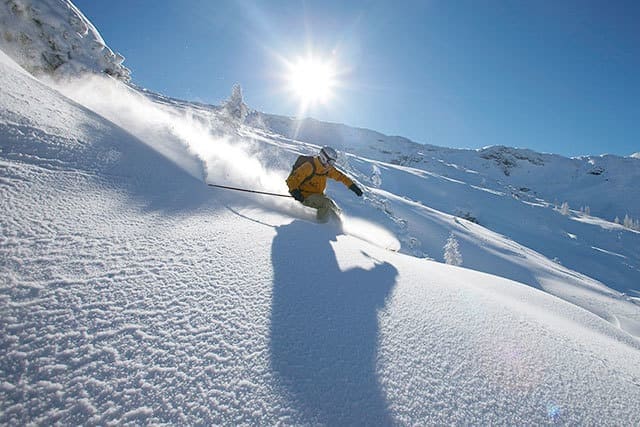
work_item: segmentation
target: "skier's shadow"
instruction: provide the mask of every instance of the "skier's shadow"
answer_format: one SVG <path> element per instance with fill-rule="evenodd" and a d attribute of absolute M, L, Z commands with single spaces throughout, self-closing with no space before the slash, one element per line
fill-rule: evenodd
<path fill-rule="evenodd" d="M 376 374 L 377 352 L 379 333 L 377 313 L 396 282 L 397 270 L 389 263 L 377 263 L 373 269 L 354 268 L 344 271 L 340 270 L 330 241 L 336 239 L 336 233 L 331 231 L 331 226 L 316 226 L 299 220 L 287 225 L 278 227 L 272 246 L 272 258 L 274 273 L 271 325 L 271 366 L 277 382 L 305 417 L 304 424 L 347 425 L 391 425 L 388 408 Z"/>

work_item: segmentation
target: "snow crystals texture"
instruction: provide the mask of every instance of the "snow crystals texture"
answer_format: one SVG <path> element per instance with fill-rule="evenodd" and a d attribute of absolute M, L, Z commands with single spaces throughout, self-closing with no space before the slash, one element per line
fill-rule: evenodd
<path fill-rule="evenodd" d="M 0 3 L 0 23 L 2 30 L 0 37 L 0 48 L 15 59 L 19 64 L 35 74 L 45 74 L 65 77 L 84 72 L 105 73 L 126 81 L 130 80 L 130 71 L 122 65 L 124 58 L 107 47 L 96 29 L 77 8 L 69 0 L 42 0 L 38 1 L 8 0 Z"/>

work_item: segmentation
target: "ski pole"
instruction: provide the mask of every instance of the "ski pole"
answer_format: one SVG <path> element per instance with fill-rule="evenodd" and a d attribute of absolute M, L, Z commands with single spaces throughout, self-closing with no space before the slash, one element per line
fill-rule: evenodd
<path fill-rule="evenodd" d="M 254 193 L 259 194 L 275 196 L 283 197 L 287 197 L 291 198 L 293 196 L 286 194 L 273 193 L 269 192 L 259 191 L 247 189 L 239 188 L 208 183 L 207 185 L 213 187 L 226 189 L 231 190 L 246 192 Z"/>

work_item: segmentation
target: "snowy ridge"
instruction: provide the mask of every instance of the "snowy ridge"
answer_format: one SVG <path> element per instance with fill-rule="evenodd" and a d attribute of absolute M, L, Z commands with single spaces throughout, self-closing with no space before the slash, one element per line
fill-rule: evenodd
<path fill-rule="evenodd" d="M 339 164 L 367 190 L 361 200 L 338 184 L 327 190 L 346 211 L 347 235 L 312 222 L 312 212 L 293 201 L 209 189 L 203 182 L 227 183 L 276 192 L 286 191 L 283 180 L 297 154 L 310 153 L 336 136 L 317 122 L 314 139 L 272 130 L 243 107 L 239 90 L 223 108 L 180 102 L 97 76 L 46 84 L 35 80 L 0 51 L 0 341 L 0 424 L 131 424 L 302 425 L 373 424 L 377 425 L 498 424 L 639 425 L 637 406 L 640 396 L 640 258 L 640 233 L 572 208 L 563 214 L 547 199 L 501 181 L 529 176 L 539 155 L 554 178 L 563 178 L 568 163 L 585 172 L 594 163 L 493 146 L 475 153 L 426 146 L 420 161 L 409 140 L 380 137 L 379 145 L 368 139 L 372 132 L 331 125 L 360 137 L 345 140 Z M 452 236 L 458 242 L 463 268 L 446 265 L 443 247 Z M 516 161 L 508 176 L 495 162 Z M 400 253 L 387 250 L 389 238 L 400 242 Z M 561 179 L 550 188 L 556 191 L 567 183 Z"/>
<path fill-rule="evenodd" d="M 640 188 L 632 184 L 640 178 L 640 170 L 635 159 L 609 155 L 568 158 L 553 154 L 538 153 L 531 150 L 499 146 L 490 146 L 477 150 L 452 149 L 430 145 L 419 144 L 402 137 L 388 136 L 371 130 L 354 128 L 339 124 L 326 123 L 311 119 L 300 120 L 254 112 L 247 120 L 249 124 L 286 137 L 312 143 L 319 146 L 331 145 L 361 156 L 389 163 L 416 168 L 465 181 L 474 180 L 497 191 L 516 194 L 523 197 L 541 198 L 550 203 L 560 203 L 567 201 L 575 210 L 589 206 L 591 214 L 612 221 L 617 216 L 622 219 L 626 213 L 635 218 L 640 218 Z"/>
<path fill-rule="evenodd" d="M 7 0 L 0 3 L 0 24 L 2 31 L 0 38 L 0 48 L 23 67 L 33 73 L 52 75 L 59 77 L 73 76 L 83 72 L 105 73 L 126 81 L 130 80 L 130 71 L 122 65 L 124 58 L 108 48 L 97 30 L 69 0 L 42 0 L 37 2 L 18 0 Z"/>

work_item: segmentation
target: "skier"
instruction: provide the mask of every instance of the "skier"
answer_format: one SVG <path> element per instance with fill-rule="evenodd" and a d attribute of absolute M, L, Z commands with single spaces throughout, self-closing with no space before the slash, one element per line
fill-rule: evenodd
<path fill-rule="evenodd" d="M 362 190 L 347 176 L 334 166 L 337 159 L 337 153 L 335 149 L 325 146 L 320 151 L 317 156 L 299 156 L 294 164 L 291 172 L 286 181 L 291 195 L 303 205 L 317 209 L 317 220 L 322 223 L 327 222 L 332 214 L 339 220 L 340 209 L 335 202 L 324 194 L 326 186 L 327 177 L 337 181 L 341 182 L 358 196 L 362 196 Z"/>

